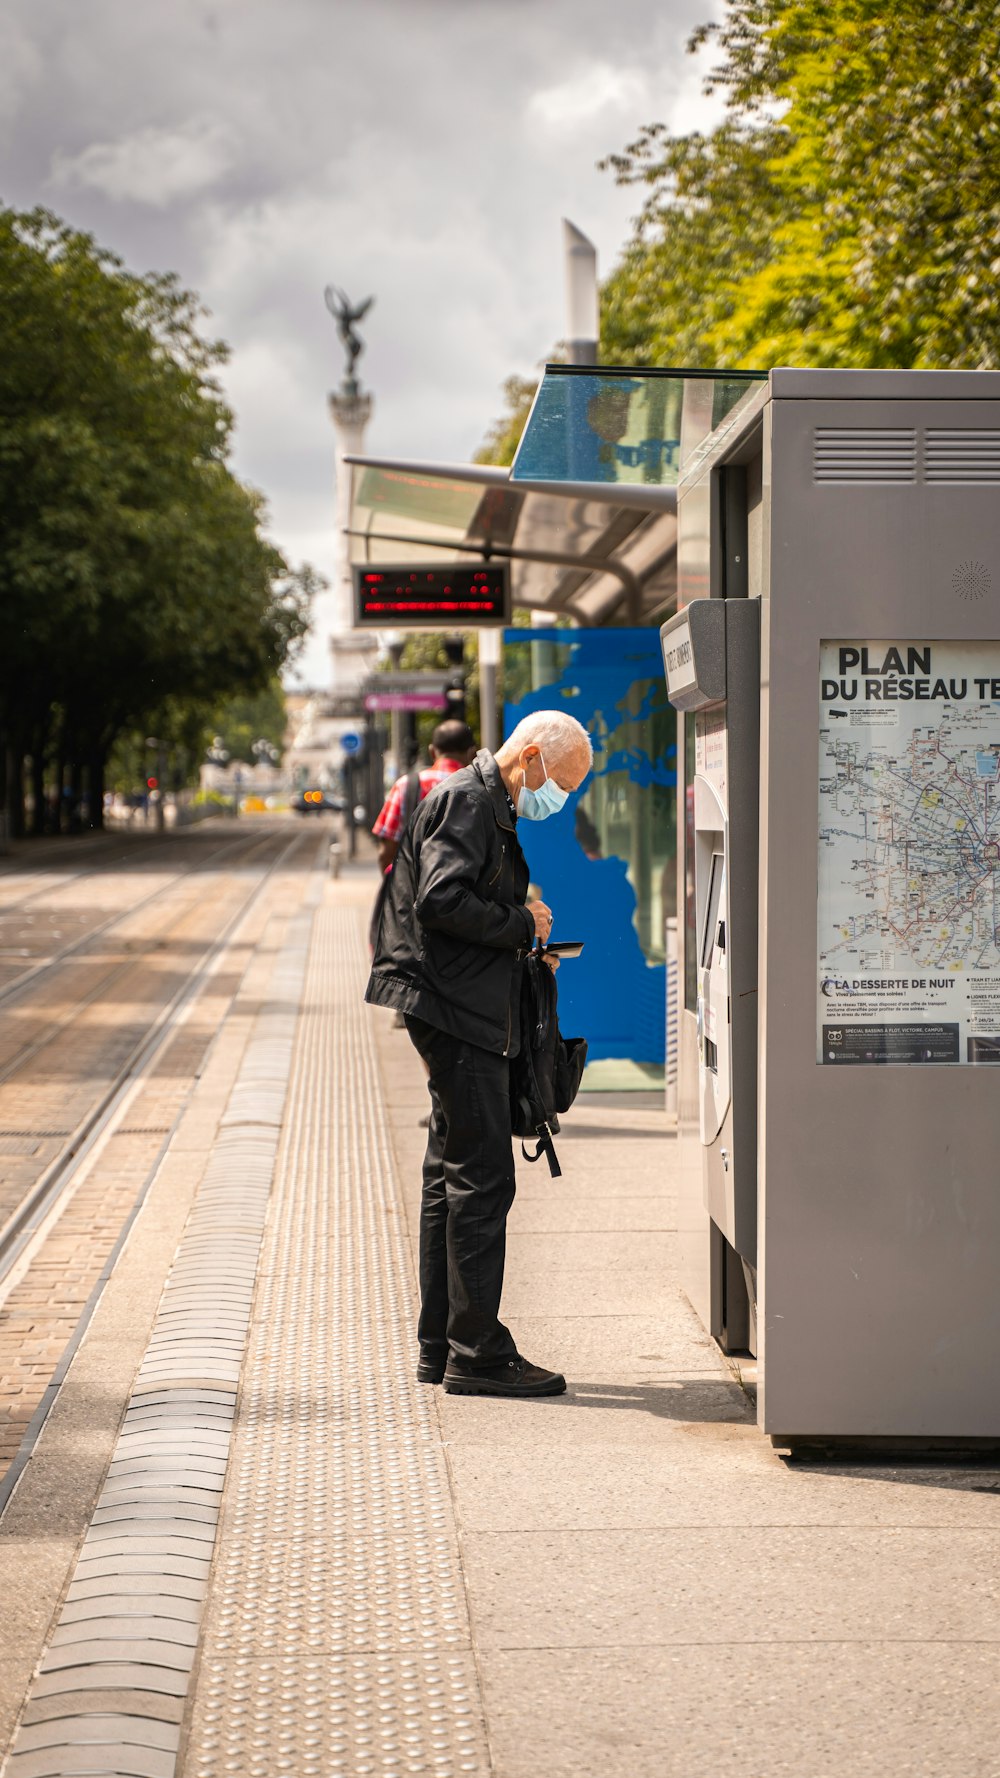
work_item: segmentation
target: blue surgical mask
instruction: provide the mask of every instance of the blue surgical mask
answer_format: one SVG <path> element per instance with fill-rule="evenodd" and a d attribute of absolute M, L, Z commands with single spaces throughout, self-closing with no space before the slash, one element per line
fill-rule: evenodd
<path fill-rule="evenodd" d="M 534 790 L 523 783 L 517 798 L 517 814 L 529 820 L 539 821 L 559 812 L 565 805 L 569 793 L 558 785 L 547 773 L 543 756 L 538 752 L 546 776 L 541 786 Z"/>

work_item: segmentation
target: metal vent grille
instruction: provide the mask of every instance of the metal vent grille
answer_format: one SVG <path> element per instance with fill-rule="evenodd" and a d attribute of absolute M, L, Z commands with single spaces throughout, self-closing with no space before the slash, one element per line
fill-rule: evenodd
<path fill-rule="evenodd" d="M 1000 429 L 927 429 L 925 435 L 924 478 L 927 482 L 941 484 L 1000 485 Z"/>
<path fill-rule="evenodd" d="M 813 469 L 815 483 L 828 485 L 865 484 L 884 485 L 916 482 L 917 445 L 915 428 L 865 429 L 830 427 L 816 427 L 814 434 Z"/>

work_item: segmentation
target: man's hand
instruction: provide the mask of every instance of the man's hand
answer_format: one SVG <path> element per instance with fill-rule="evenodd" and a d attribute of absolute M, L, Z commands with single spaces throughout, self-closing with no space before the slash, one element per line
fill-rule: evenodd
<path fill-rule="evenodd" d="M 540 938 L 543 943 L 547 943 L 551 933 L 553 918 L 551 910 L 544 902 L 538 900 L 529 903 L 529 910 L 534 922 L 536 938 Z"/>

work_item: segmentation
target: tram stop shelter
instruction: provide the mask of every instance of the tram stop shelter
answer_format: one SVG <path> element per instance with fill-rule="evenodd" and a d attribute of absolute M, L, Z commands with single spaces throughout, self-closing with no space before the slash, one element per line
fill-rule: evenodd
<path fill-rule="evenodd" d="M 350 529 L 353 560 L 363 565 L 509 562 L 515 610 L 531 627 L 507 630 L 504 642 L 504 731 L 533 709 L 551 702 L 577 716 L 593 734 L 595 771 L 571 805 L 575 844 L 565 844 L 565 829 L 523 833 L 534 882 L 556 905 L 561 933 L 585 941 L 585 956 L 560 979 L 565 1021 L 589 1036 L 591 1059 L 584 1087 L 672 1092 L 676 1060 L 677 994 L 669 992 L 676 929 L 677 779 L 676 723 L 666 695 L 656 630 L 676 605 L 678 570 L 676 485 L 682 442 L 739 399 L 753 378 L 593 369 L 559 364 L 547 367 L 513 467 L 446 465 L 381 457 L 354 457 Z"/>

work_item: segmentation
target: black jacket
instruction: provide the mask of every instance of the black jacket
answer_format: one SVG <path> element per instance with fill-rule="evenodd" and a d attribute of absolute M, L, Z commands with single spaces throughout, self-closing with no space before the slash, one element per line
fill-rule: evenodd
<path fill-rule="evenodd" d="M 489 752 L 481 749 L 472 765 L 451 775 L 426 797 L 409 823 L 395 861 L 374 948 L 373 966 L 365 998 L 371 1003 L 395 1008 L 488 1050 L 509 1055 L 516 1046 L 517 1024 L 512 998 L 519 981 L 519 965 L 534 943 L 534 921 L 524 904 L 529 882 L 528 868 L 516 836 L 514 820 L 496 762 Z"/>

